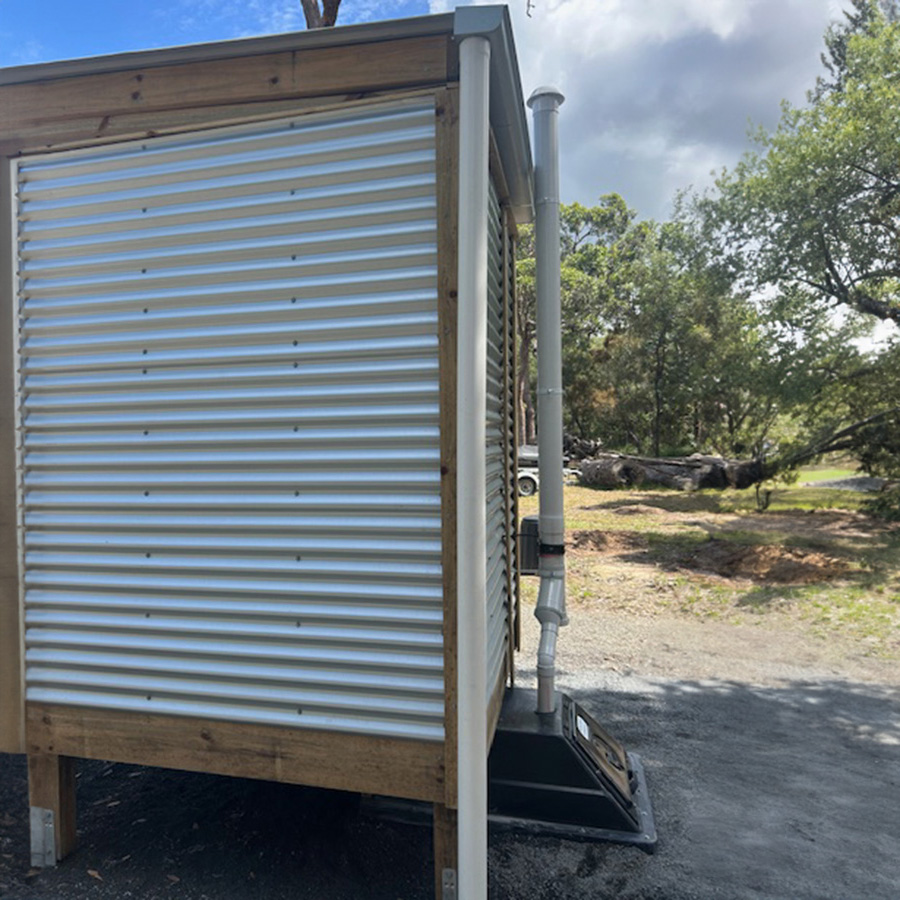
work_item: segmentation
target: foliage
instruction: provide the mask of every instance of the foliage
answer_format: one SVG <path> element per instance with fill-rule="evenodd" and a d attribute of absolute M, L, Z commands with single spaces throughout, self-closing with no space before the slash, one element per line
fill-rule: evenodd
<path fill-rule="evenodd" d="M 704 231 L 727 250 L 728 262 L 744 289 L 766 297 L 766 304 L 774 318 L 796 323 L 796 316 L 841 321 L 846 344 L 839 339 L 809 360 L 808 374 L 814 383 L 807 403 L 795 411 L 792 434 L 777 447 L 769 462 L 769 473 L 790 469 L 829 451 L 851 452 L 869 473 L 900 476 L 900 410 L 898 404 L 900 349 L 895 343 L 862 352 L 852 338 L 864 335 L 868 324 L 880 320 L 900 325 L 900 264 L 896 255 L 900 234 L 900 157 L 895 148 L 900 124 L 900 17 L 896 0 L 855 0 L 843 23 L 833 24 L 825 34 L 826 53 L 822 56 L 828 77 L 819 79 L 806 107 L 783 106 L 781 122 L 772 134 L 761 131 L 755 136 L 759 148 L 717 181 L 717 192 L 694 202 L 691 213 L 703 221 Z"/>
<path fill-rule="evenodd" d="M 791 470 L 832 450 L 854 454 L 866 471 L 900 478 L 900 344 L 862 350 L 876 320 L 900 323 L 900 155 L 895 148 L 900 123 L 900 0 L 852 0 L 852 9 L 825 33 L 824 70 L 804 108 L 785 105 L 776 131 L 756 133 L 758 149 L 718 179 L 716 192 L 700 198 L 678 198 L 674 222 L 640 222 L 619 195 L 605 195 L 594 208 L 575 203 L 562 209 L 562 280 L 565 413 L 568 427 L 583 437 L 600 437 L 609 449 L 654 455 L 702 452 L 767 458 L 766 476 L 784 478 Z M 524 399 L 533 347 L 533 248 L 527 231 L 519 247 L 520 339 Z"/>
<path fill-rule="evenodd" d="M 608 448 L 654 456 L 708 452 L 729 456 L 759 456 L 771 446 L 779 431 L 789 431 L 789 418 L 801 404 L 809 402 L 829 374 L 824 359 L 847 353 L 852 324 L 836 325 L 824 309 L 809 309 L 794 292 L 786 292 L 764 306 L 735 289 L 735 274 L 703 229 L 706 219 L 685 212 L 673 223 L 638 221 L 619 195 L 606 195 L 595 208 L 574 204 L 562 207 L 562 264 L 563 354 L 566 426 L 581 437 L 600 437 Z M 520 347 L 533 347 L 534 265 L 530 230 L 521 235 L 518 264 Z"/>
<path fill-rule="evenodd" d="M 761 150 L 748 154 L 732 172 L 723 174 L 718 183 L 719 193 L 705 210 L 717 220 L 726 241 L 742 250 L 744 271 L 752 288 L 774 286 L 806 289 L 811 295 L 875 317 L 900 323 L 900 267 L 896 252 L 900 231 L 900 156 L 896 151 L 896 137 L 900 130 L 900 23 L 889 21 L 873 3 L 865 5 L 854 33 L 830 31 L 833 82 L 821 82 L 808 107 L 798 109 L 785 104 L 779 126 L 771 135 L 761 131 L 755 137 Z"/>

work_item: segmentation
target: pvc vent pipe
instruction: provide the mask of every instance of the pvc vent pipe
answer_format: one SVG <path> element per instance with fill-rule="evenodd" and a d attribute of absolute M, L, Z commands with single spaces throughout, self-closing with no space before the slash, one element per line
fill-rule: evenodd
<path fill-rule="evenodd" d="M 542 626 L 538 654 L 538 713 L 552 713 L 555 709 L 556 642 L 559 628 L 567 623 L 565 604 L 565 535 L 563 489 L 562 353 L 561 344 L 559 160 L 558 143 L 558 111 L 565 98 L 556 88 L 540 87 L 533 92 L 527 103 L 533 112 L 535 176 L 535 246 L 537 313 L 536 329 L 538 365 L 537 404 L 540 492 L 539 498 L 540 584 L 535 614 Z"/>
<path fill-rule="evenodd" d="M 457 568 L 458 888 L 460 900 L 478 900 L 487 896 L 487 777 L 486 516 L 486 396 L 489 133 L 489 84 L 490 42 L 485 37 L 471 36 L 460 42 L 458 313 L 457 477 Z"/>

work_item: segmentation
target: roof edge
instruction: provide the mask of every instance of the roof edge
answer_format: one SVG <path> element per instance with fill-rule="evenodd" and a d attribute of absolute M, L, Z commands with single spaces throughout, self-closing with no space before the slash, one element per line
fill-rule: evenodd
<path fill-rule="evenodd" d="M 518 225 L 531 222 L 533 218 L 533 165 L 519 68 L 508 7 L 504 5 L 460 7 L 454 14 L 454 38 L 459 42 L 470 36 L 483 36 L 491 43 L 490 117 L 495 139 L 506 172 L 513 214 Z"/>
<path fill-rule="evenodd" d="M 112 54 L 0 68 L 0 86 L 28 83 L 148 67 L 157 67 L 297 50 L 345 46 L 398 39 L 453 34 L 455 14 L 448 13 L 284 33 L 257 37 L 247 37 L 148 50 L 136 50 Z"/>
<path fill-rule="evenodd" d="M 521 225 L 533 219 L 533 167 L 523 94 L 509 11 L 505 5 L 461 6 L 455 12 L 334 27 L 171 47 L 0 68 L 0 86 L 42 82 L 96 74 L 178 65 L 281 52 L 356 45 L 409 38 L 445 35 L 459 42 L 469 36 L 485 36 L 491 43 L 490 119 L 498 150 L 503 161 L 515 221 Z"/>

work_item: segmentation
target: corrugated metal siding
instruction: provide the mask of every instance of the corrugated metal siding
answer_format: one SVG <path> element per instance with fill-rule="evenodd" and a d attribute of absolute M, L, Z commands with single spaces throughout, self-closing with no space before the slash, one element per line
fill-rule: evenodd
<path fill-rule="evenodd" d="M 507 407 L 505 361 L 505 340 L 503 248 L 504 234 L 502 215 L 495 187 L 492 179 L 489 202 L 488 255 L 488 317 L 486 441 L 487 513 L 487 688 L 489 698 L 501 675 L 509 641 L 509 574 L 507 509 L 509 497 L 509 478 L 506 449 Z"/>
<path fill-rule="evenodd" d="M 440 740 L 443 736 L 443 667 L 436 272 L 435 147 L 433 102 L 419 100 L 22 159 L 17 165 L 22 472 L 28 700 Z"/>

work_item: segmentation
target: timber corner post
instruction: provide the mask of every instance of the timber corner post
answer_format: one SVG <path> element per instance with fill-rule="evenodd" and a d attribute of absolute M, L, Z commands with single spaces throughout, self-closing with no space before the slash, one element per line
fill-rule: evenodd
<path fill-rule="evenodd" d="M 30 816 L 31 865 L 36 868 L 52 867 L 74 850 L 77 844 L 76 819 L 76 798 L 75 759 L 48 753 L 28 753 L 28 783 Z"/>

